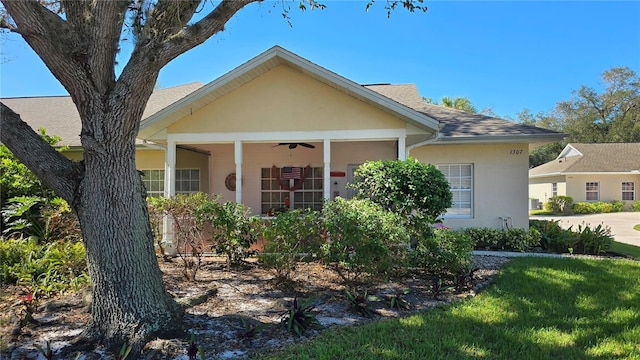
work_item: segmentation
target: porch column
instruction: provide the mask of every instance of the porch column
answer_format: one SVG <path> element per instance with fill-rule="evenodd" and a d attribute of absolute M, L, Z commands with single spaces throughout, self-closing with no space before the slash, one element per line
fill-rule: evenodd
<path fill-rule="evenodd" d="M 406 138 L 403 136 L 402 136 L 398 138 L 398 160 L 406 160 Z"/>
<path fill-rule="evenodd" d="M 325 200 L 331 200 L 331 180 L 330 176 L 331 168 L 330 169 L 331 161 L 331 143 L 330 139 L 324 139 L 323 146 L 324 171 L 323 176 L 323 196 Z"/>
<path fill-rule="evenodd" d="M 175 177 L 176 155 L 176 145 L 175 141 L 169 140 L 167 146 L 165 153 L 165 167 L 164 190 L 164 197 L 171 197 L 175 195 Z"/>
<path fill-rule="evenodd" d="M 236 167 L 236 203 L 242 204 L 242 176 L 243 178 L 242 172 L 243 152 L 243 148 L 242 143 L 239 139 L 234 142 L 234 155 Z"/>
<path fill-rule="evenodd" d="M 164 197 L 171 197 L 175 195 L 175 177 L 176 155 L 176 142 L 169 140 L 165 152 L 165 166 L 164 189 Z M 167 215 L 163 215 L 163 236 L 162 241 L 165 252 L 168 255 L 177 255 L 176 248 L 174 242 L 175 237 L 174 234 L 174 228 L 173 219 Z"/>

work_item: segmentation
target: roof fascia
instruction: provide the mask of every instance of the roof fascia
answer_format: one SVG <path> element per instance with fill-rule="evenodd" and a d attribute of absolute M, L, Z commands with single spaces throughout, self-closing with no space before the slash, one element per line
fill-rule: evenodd
<path fill-rule="evenodd" d="M 523 143 L 555 142 L 563 139 L 567 134 L 557 133 L 559 134 L 548 134 L 512 135 L 496 135 L 482 136 L 484 135 L 476 136 L 465 136 L 447 137 L 445 136 L 439 137 L 437 141 L 433 143 L 434 145 L 439 144 L 462 144 L 485 143 L 491 142 L 492 143 Z"/>

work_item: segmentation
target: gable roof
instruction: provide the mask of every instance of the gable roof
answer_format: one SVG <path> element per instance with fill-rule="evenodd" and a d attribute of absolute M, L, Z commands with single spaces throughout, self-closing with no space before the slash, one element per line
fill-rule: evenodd
<path fill-rule="evenodd" d="M 587 173 L 640 173 L 640 143 L 606 143 L 594 144 L 572 143 L 567 145 L 556 159 L 529 170 L 529 176 L 530 178 L 568 174 Z"/>
<path fill-rule="evenodd" d="M 326 69 L 279 46 L 274 46 L 215 80 L 207 84 L 186 97 L 141 122 L 139 137 L 143 139 L 151 139 L 175 122 L 229 93 L 279 65 L 285 65 L 295 69 L 310 77 L 403 120 L 425 130 L 432 132 L 437 131 L 439 127 L 438 121 L 425 114 L 360 85 L 348 79 Z"/>
<path fill-rule="evenodd" d="M 369 85 L 360 85 L 309 61 L 279 46 L 275 46 L 206 85 L 197 82 L 169 88 L 155 90 L 149 100 L 142 119 L 138 136 L 138 143 L 148 140 L 161 140 L 164 136 L 164 131 L 168 126 L 274 68 L 283 64 L 344 93 L 390 114 L 424 131 L 422 136 L 414 135 L 411 144 L 420 145 L 424 141 L 433 143 L 522 142 L 529 143 L 558 141 L 567 136 L 562 133 L 479 114 L 474 114 L 446 107 L 425 103 L 414 84 L 393 85 L 389 84 Z M 16 112 L 34 129 L 44 127 L 52 134 L 62 137 L 61 145 L 80 146 L 79 136 L 81 127 L 80 118 L 70 96 L 41 97 L 7 98 L 1 100 Z M 437 138 L 428 138 L 433 134 L 437 132 Z"/>
<path fill-rule="evenodd" d="M 0 99 L 3 103 L 21 116 L 22 120 L 26 122 L 35 130 L 44 127 L 49 134 L 58 136 L 62 139 L 59 145 L 64 146 L 81 146 L 80 138 L 81 122 L 78 112 L 70 96 L 46 96 L 44 97 L 26 97 L 6 98 Z M 155 90 L 150 97 L 143 114 L 143 118 L 148 117 L 204 85 L 198 82 Z"/>
<path fill-rule="evenodd" d="M 567 135 L 552 130 L 521 124 L 515 122 L 480 114 L 471 113 L 452 108 L 426 103 L 423 100 L 414 84 L 395 85 L 387 84 L 385 85 L 366 85 L 366 87 L 380 93 L 420 112 L 425 114 L 441 123 L 440 135 L 438 142 L 442 143 L 461 142 L 469 143 L 500 140 L 501 142 L 512 141 L 536 142 L 559 141 Z"/>

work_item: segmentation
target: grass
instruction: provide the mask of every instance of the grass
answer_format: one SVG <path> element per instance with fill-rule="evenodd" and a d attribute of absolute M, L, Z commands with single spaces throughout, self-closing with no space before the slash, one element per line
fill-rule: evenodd
<path fill-rule="evenodd" d="M 611 246 L 611 247 L 609 251 L 630 256 L 638 260 L 640 260 L 640 247 L 623 243 L 617 242 L 614 241 Z"/>
<path fill-rule="evenodd" d="M 334 331 L 326 331 L 314 340 L 290 347 L 281 352 L 263 356 L 262 359 L 534 359 L 640 359 L 640 262 L 620 260 L 557 259 L 540 258 L 519 258 L 511 261 L 496 278 L 494 284 L 487 290 L 474 298 L 405 318 L 378 322 L 363 326 L 342 328 Z"/>
<path fill-rule="evenodd" d="M 558 215 L 563 216 L 567 214 L 556 213 L 550 210 L 546 210 L 542 209 L 543 210 L 530 210 L 529 214 L 532 216 L 539 215 L 543 216 L 546 215 Z"/>
<path fill-rule="evenodd" d="M 640 231 L 640 224 L 638 224 L 634 226 L 633 229 L 639 231 Z"/>

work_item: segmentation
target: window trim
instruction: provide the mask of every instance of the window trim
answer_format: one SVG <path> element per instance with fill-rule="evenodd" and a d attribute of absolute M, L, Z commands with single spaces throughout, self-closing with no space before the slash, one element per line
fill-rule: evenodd
<path fill-rule="evenodd" d="M 470 169 L 470 189 L 451 189 L 451 185 L 449 190 L 453 193 L 458 192 L 470 192 L 469 210 L 469 214 L 449 214 L 449 210 L 454 208 L 452 203 L 452 207 L 447 209 L 446 213 L 442 215 L 442 219 L 470 219 L 474 218 L 475 210 L 474 212 L 475 204 L 475 179 L 474 172 L 475 168 L 473 163 L 445 163 L 441 164 L 437 164 L 436 166 L 442 173 L 441 167 L 448 166 L 446 167 L 457 166 L 468 166 Z M 450 184 L 449 179 L 445 173 L 443 173 Z M 465 208 L 459 207 L 459 209 L 467 209 L 465 206 Z"/>
<path fill-rule="evenodd" d="M 635 183 L 634 181 L 622 181 L 621 184 L 621 200 L 624 201 L 634 201 L 636 200 L 635 191 L 636 190 Z M 625 193 L 627 194 L 631 194 L 631 199 L 625 199 L 624 197 Z M 631 184 L 631 189 L 626 189 L 625 191 L 625 184 Z"/>
<path fill-rule="evenodd" d="M 147 192 L 147 197 L 154 197 L 155 194 L 157 198 L 158 197 L 164 197 L 165 181 L 165 168 L 144 168 L 139 170 L 143 172 L 148 171 L 159 171 L 161 174 L 161 179 L 159 182 L 161 185 L 161 190 L 155 191 L 148 190 L 146 186 L 145 181 L 149 182 L 151 179 L 142 179 L 143 183 Z M 202 183 L 201 178 L 202 174 L 200 168 L 176 168 L 176 179 L 173 179 L 177 189 L 178 177 L 178 171 L 187 171 L 198 170 L 198 179 L 197 177 L 198 185 L 198 191 L 178 191 L 176 190 L 175 194 L 189 194 L 201 192 L 201 185 Z M 188 181 L 192 181 L 194 179 L 189 179 Z M 180 181 L 186 181 L 181 179 Z"/>
<path fill-rule="evenodd" d="M 588 201 L 596 201 L 594 202 L 600 201 L 600 183 L 591 181 L 592 182 L 587 181 L 589 182 L 585 182 L 585 200 Z M 594 199 L 589 199 L 589 194 L 593 192 L 596 196 L 596 198 Z M 595 184 L 595 190 L 589 190 L 589 187 L 590 183 L 593 187 Z"/>
<path fill-rule="evenodd" d="M 324 203 L 324 193 L 323 166 L 309 165 L 309 172 L 305 181 L 310 181 L 313 188 L 317 184 L 319 188 L 306 189 L 304 184 L 301 188 L 294 191 L 290 191 L 279 189 L 272 189 L 275 179 L 273 172 L 273 166 L 260 166 L 260 183 L 259 187 L 260 201 L 260 213 L 263 215 L 268 214 L 272 210 L 277 210 L 285 207 L 285 198 L 289 197 L 289 209 L 310 208 L 320 209 Z M 280 201 L 271 201 L 265 202 L 263 199 L 265 192 L 270 194 L 279 193 Z M 294 185 L 295 181 L 300 181 L 295 179 L 288 179 L 290 187 Z M 269 170 L 269 178 L 263 177 L 263 171 Z M 264 189 L 263 185 L 265 181 L 269 181 L 269 189 Z M 304 198 L 307 193 L 314 199 L 308 201 Z M 301 171 L 304 172 L 307 166 L 292 166 L 301 168 Z M 303 197 L 302 203 L 295 197 Z M 283 167 L 277 167 L 278 171 L 282 172 Z M 265 206 L 269 206 L 267 212 L 264 212 Z M 316 171 L 319 176 L 316 178 Z M 276 205 L 283 205 L 277 208 Z M 320 200 L 315 200 L 316 196 Z M 268 198 L 272 198 L 271 194 Z M 282 181 L 282 174 L 280 175 Z"/>
<path fill-rule="evenodd" d="M 558 196 L 558 184 L 559 183 L 556 182 L 552 183 L 552 197 Z"/>

